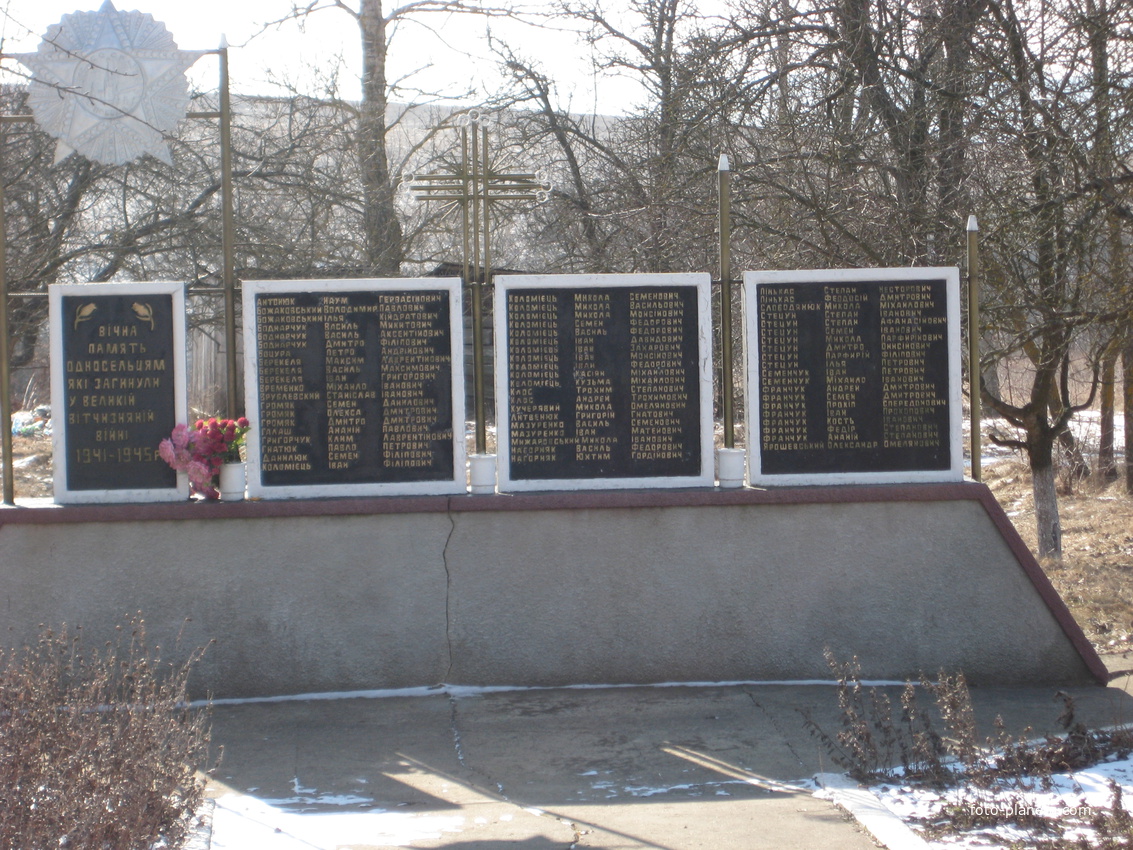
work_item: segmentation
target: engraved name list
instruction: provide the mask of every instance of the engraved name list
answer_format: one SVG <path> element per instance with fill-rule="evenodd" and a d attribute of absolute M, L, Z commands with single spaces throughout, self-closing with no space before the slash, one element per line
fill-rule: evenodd
<path fill-rule="evenodd" d="M 452 479 L 454 461 L 449 292 L 443 290 L 385 291 L 257 293 L 254 301 L 257 330 L 260 470 L 264 486 L 345 483 L 408 482 Z"/>
<path fill-rule="evenodd" d="M 568 289 L 511 289 L 507 294 L 507 335 L 510 475 L 512 479 L 584 479 L 692 475 L 700 474 L 700 397 L 696 287 L 603 287 Z"/>
<path fill-rule="evenodd" d="M 947 343 L 947 297 L 945 280 L 915 280 L 758 285 L 758 433 L 763 474 L 876 471 L 945 470 L 950 469 L 949 367 Z"/>

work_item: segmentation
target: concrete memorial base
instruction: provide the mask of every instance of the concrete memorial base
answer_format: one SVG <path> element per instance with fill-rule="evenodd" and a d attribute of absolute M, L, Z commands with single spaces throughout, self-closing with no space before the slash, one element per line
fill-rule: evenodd
<path fill-rule="evenodd" d="M 961 668 L 973 684 L 1075 683 L 1105 679 L 1104 667 L 987 489 L 976 483 L 957 484 L 413 497 L 300 501 L 1 508 L 0 628 L 5 646 L 32 641 L 43 624 L 79 625 L 90 642 L 110 637 L 125 615 L 140 610 L 168 659 L 215 639 L 197 673 L 196 690 L 219 698 L 420 686 L 439 682 L 493 685 L 831 679 L 822 653 L 828 646 L 842 661 L 856 654 L 866 678 L 896 680 Z"/>

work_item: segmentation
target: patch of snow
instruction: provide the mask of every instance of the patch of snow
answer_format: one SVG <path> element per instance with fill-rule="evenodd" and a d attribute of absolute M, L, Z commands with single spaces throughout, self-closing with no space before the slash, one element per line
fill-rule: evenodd
<path fill-rule="evenodd" d="M 318 792 L 283 798 L 262 798 L 264 802 L 272 806 L 282 808 L 290 808 L 300 810 L 311 807 L 318 806 L 366 806 L 375 804 L 373 798 L 352 795 L 318 794 Z"/>
<path fill-rule="evenodd" d="M 836 774 L 821 774 L 816 778 L 821 788 L 814 796 L 829 800 L 847 811 L 883 846 L 891 850 L 926 850 L 930 846 L 906 825 L 903 819 L 883 803 L 872 789 L 863 789 L 847 777 Z"/>
<path fill-rule="evenodd" d="M 819 786 L 816 796 L 833 801 L 847 810 L 884 845 L 892 850 L 921 847 L 942 850 L 1026 844 L 1036 837 L 1011 822 L 948 834 L 930 841 L 917 834 L 926 824 L 947 821 L 946 808 L 967 808 L 976 816 L 1015 813 L 1059 820 L 1065 829 L 1064 837 L 1069 841 L 1083 841 L 1088 845 L 1098 838 L 1090 823 L 1099 812 L 1111 809 L 1113 798 L 1111 783 L 1117 783 L 1126 799 L 1133 793 L 1133 757 L 1107 761 L 1075 772 L 1053 775 L 1049 789 L 1036 779 L 1029 791 L 1006 780 L 989 788 L 972 788 L 962 785 L 944 790 L 915 786 L 894 781 L 863 788 L 842 775 L 823 774 L 816 778 Z"/>
<path fill-rule="evenodd" d="M 375 801 L 369 797 L 345 794 L 321 794 L 318 789 L 305 787 L 301 785 L 298 777 L 294 777 L 292 781 L 293 796 L 281 798 L 258 798 L 271 807 L 283 809 L 289 809 L 293 812 L 309 810 L 313 807 L 342 806 L 364 807 L 373 806 Z M 252 791 L 257 789 L 248 789 Z"/>
<path fill-rule="evenodd" d="M 351 845 L 406 847 L 423 840 L 437 841 L 446 833 L 460 832 L 465 820 L 460 816 L 418 815 L 383 811 L 361 812 L 299 813 L 289 812 L 253 797 L 236 794 L 217 798 L 212 815 L 210 850 L 330 850 Z"/>

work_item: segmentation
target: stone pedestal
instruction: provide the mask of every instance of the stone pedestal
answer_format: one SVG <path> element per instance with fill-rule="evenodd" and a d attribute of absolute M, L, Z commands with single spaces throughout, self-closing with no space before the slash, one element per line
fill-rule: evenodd
<path fill-rule="evenodd" d="M 470 484 L 472 494 L 490 494 L 496 491 L 496 462 L 497 456 L 493 454 L 472 454 L 470 458 Z"/>
<path fill-rule="evenodd" d="M 717 466 L 719 487 L 727 489 L 740 488 L 744 484 L 745 459 L 746 453 L 744 449 L 730 448 L 719 448 L 717 452 Z"/>

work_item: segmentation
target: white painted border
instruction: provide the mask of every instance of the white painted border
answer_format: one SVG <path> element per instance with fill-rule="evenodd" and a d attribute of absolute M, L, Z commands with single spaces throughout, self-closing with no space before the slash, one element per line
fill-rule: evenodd
<path fill-rule="evenodd" d="M 185 282 L 123 282 L 119 283 L 78 283 L 49 285 L 49 339 L 50 343 L 52 416 L 56 423 L 52 435 L 54 466 L 54 499 L 61 504 L 167 502 L 187 500 L 189 495 L 187 478 L 179 475 L 175 486 L 167 488 L 120 489 L 114 490 L 71 490 L 67 485 L 67 464 L 69 455 L 65 444 L 66 378 L 63 366 L 64 320 L 62 313 L 62 298 L 75 296 L 172 295 L 172 346 L 175 424 L 187 422 L 185 293 Z"/>
<path fill-rule="evenodd" d="M 819 773 L 814 778 L 820 789 L 813 794 L 818 798 L 830 801 L 844 809 L 865 829 L 869 832 L 879 845 L 890 850 L 931 850 L 931 845 L 918 835 L 895 814 L 886 807 L 878 797 L 869 790 L 843 774 Z"/>
<path fill-rule="evenodd" d="M 745 429 L 750 483 L 761 485 L 771 484 L 792 485 L 943 482 L 963 480 L 961 376 L 961 361 L 959 270 L 955 267 L 933 267 L 929 268 L 904 268 L 744 272 L 744 338 L 747 369 L 745 388 Z M 779 474 L 762 474 L 758 416 L 760 395 L 759 374 L 759 336 L 757 306 L 757 287 L 762 284 L 788 283 L 795 284 L 819 284 L 918 280 L 946 282 L 946 292 L 949 393 L 950 468 L 946 470 Z"/>
<path fill-rule="evenodd" d="M 463 493 L 467 490 L 465 435 L 463 321 L 460 278 L 385 278 L 379 279 L 294 280 L 247 280 L 242 285 L 246 414 L 252 425 L 247 438 L 247 488 L 249 497 L 270 499 L 374 496 L 379 495 L 433 495 Z M 394 291 L 446 291 L 449 297 L 452 371 L 453 473 L 451 478 L 414 482 L 378 482 L 295 485 L 266 485 L 262 483 L 260 463 L 261 449 L 257 423 L 260 419 L 260 402 L 258 380 L 258 330 L 256 322 L 255 295 L 262 294 L 311 293 L 320 295 L 343 292 L 389 292 Z"/>
<path fill-rule="evenodd" d="M 711 281 L 710 275 L 701 273 L 679 274 L 539 275 L 516 275 L 500 276 L 495 279 L 494 312 L 495 338 L 495 382 L 497 414 L 497 459 L 499 491 L 580 490 L 650 488 L 667 488 L 714 485 L 714 431 L 712 413 L 713 407 Z M 621 478 L 554 479 L 529 479 L 513 480 L 510 475 L 510 431 L 508 345 L 506 321 L 506 298 L 509 291 L 515 289 L 577 289 L 603 287 L 639 288 L 693 286 L 697 287 L 699 376 L 700 384 L 700 475 Z"/>

